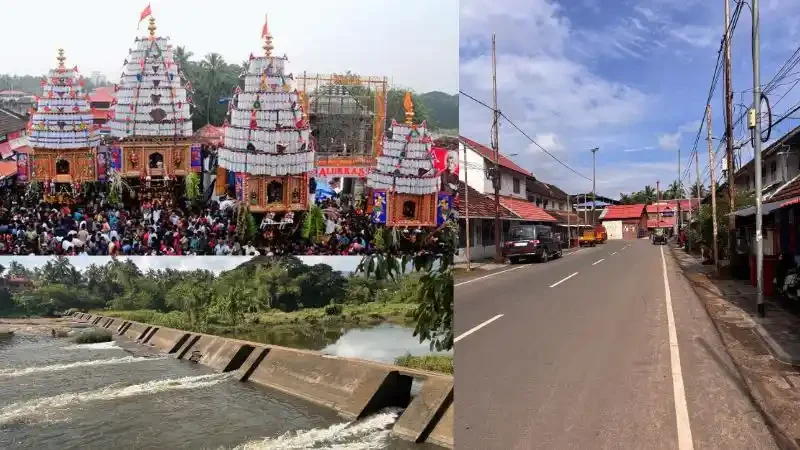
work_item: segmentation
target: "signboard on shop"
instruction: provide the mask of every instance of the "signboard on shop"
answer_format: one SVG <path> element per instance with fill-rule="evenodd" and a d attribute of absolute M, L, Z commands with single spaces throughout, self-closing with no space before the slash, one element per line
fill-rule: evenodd
<path fill-rule="evenodd" d="M 315 177 L 324 178 L 338 177 L 347 178 L 366 178 L 373 169 L 373 167 L 359 166 L 340 166 L 338 167 L 317 167 L 313 173 Z"/>

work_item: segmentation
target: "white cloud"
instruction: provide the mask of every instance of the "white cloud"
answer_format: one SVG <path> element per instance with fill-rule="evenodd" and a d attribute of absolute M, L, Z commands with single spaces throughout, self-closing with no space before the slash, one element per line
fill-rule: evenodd
<path fill-rule="evenodd" d="M 591 71 L 581 60 L 574 58 L 577 39 L 585 40 L 588 34 L 576 34 L 567 19 L 562 16 L 559 7 L 549 0 L 513 0 L 498 2 L 491 0 L 462 0 L 461 30 L 462 51 L 460 73 L 460 89 L 482 100 L 490 100 L 492 86 L 490 46 L 492 30 L 497 30 L 497 71 L 498 105 L 502 112 L 553 154 L 580 173 L 592 177 L 590 147 L 617 147 L 620 131 L 641 121 L 653 107 L 653 97 L 631 86 L 604 78 Z M 574 174 L 540 150 L 508 124 L 501 126 L 500 143 L 507 153 L 519 153 L 518 163 L 549 183 L 554 183 L 568 191 L 589 190 L 591 182 Z M 491 111 L 465 98 L 460 103 L 460 132 L 467 136 L 486 136 L 491 124 Z M 628 24 L 624 27 L 620 24 L 615 30 L 616 41 L 605 46 L 621 53 L 629 51 L 642 53 L 641 47 L 630 44 L 641 41 L 634 25 Z M 600 180 L 602 156 L 598 156 L 598 184 Z"/>
<path fill-rule="evenodd" d="M 251 52 L 260 53 L 263 42 L 260 38 L 265 13 L 269 13 L 269 26 L 274 38 L 275 52 L 290 57 L 289 69 L 296 74 L 306 71 L 323 73 L 352 71 L 361 75 L 385 76 L 395 83 L 422 91 L 439 90 L 456 93 L 458 85 L 458 45 L 459 39 L 458 0 L 411 0 L 403 2 L 402 7 L 391 1 L 340 0 L 336 1 L 310 0 L 302 3 L 302 15 L 298 16 L 298 4 L 291 2 L 256 2 L 249 0 L 230 0 L 223 3 L 197 2 L 186 0 L 152 0 L 152 12 L 157 21 L 159 34 L 171 36 L 173 45 L 185 45 L 198 59 L 211 52 L 219 52 L 228 62 L 241 63 Z M 3 45 L 0 73 L 39 74 L 55 67 L 56 48 L 64 47 L 70 66 L 77 64 L 86 75 L 94 70 L 103 72 L 114 82 L 135 37 L 147 34 L 145 21 L 137 32 L 135 24 L 148 1 L 110 2 L 103 0 L 82 0 L 70 7 L 56 0 L 20 1 L 5 0 L 0 3 L 5 12 L 13 11 L 13 17 L 37 19 L 34 27 L 28 20 L 4 20 L 0 33 L 0 42 L 18 42 L 21 36 L 31 36 L 31 29 L 39 30 L 22 45 Z M 398 44 L 411 52 L 399 50 Z M 430 73 L 435 66 L 435 77 Z"/>
<path fill-rule="evenodd" d="M 718 46 L 721 40 L 723 32 L 718 28 L 693 25 L 683 25 L 669 30 L 670 34 L 674 37 L 696 47 L 705 48 Z"/>
<path fill-rule="evenodd" d="M 679 126 L 676 132 L 662 134 L 658 136 L 658 145 L 662 150 L 669 151 L 677 151 L 680 147 L 682 138 L 684 134 L 696 132 L 701 123 L 700 119 L 695 121 L 686 123 Z"/>
<path fill-rule="evenodd" d="M 683 133 L 679 132 L 669 134 L 663 134 L 658 137 L 658 146 L 663 150 L 669 151 L 673 151 L 677 150 L 680 146 L 680 139 Z"/>
<path fill-rule="evenodd" d="M 653 146 L 644 146 L 646 147 L 630 148 L 621 150 L 626 153 L 633 153 L 650 150 L 653 150 L 657 147 Z"/>

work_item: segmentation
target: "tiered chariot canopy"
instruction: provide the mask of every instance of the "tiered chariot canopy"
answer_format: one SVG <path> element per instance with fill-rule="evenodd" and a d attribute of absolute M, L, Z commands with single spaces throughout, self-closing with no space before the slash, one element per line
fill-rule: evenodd
<path fill-rule="evenodd" d="M 376 170 L 369 174 L 368 186 L 374 189 L 383 190 L 400 194 L 424 195 L 437 193 L 439 189 L 439 180 L 434 167 L 434 157 L 431 151 L 433 143 L 424 121 L 420 124 L 413 124 L 413 106 L 410 93 L 407 93 L 405 99 L 406 119 L 405 123 L 399 124 L 393 119 L 391 123 L 391 127 L 384 136 L 382 155 L 378 158 Z"/>
<path fill-rule="evenodd" d="M 302 175 L 314 169 L 314 154 L 310 144 L 310 127 L 304 114 L 298 92 L 293 87 L 293 76 L 285 72 L 288 58 L 272 56 L 272 38 L 265 25 L 261 35 L 265 39 L 264 56 L 258 57 L 251 56 L 246 71 L 243 91 L 237 86 L 233 99 L 229 106 L 231 115 L 230 125 L 225 128 L 224 145 L 218 152 L 220 166 L 229 171 L 254 175 L 277 176 Z"/>
<path fill-rule="evenodd" d="M 181 85 L 181 69 L 175 60 L 172 46 L 168 37 L 156 37 L 155 19 L 151 17 L 149 21 L 149 37 L 137 38 L 124 63 L 123 73 L 117 88 L 114 110 L 114 119 L 109 122 L 112 137 L 119 139 L 166 137 L 177 138 L 189 138 L 193 134 L 189 102 L 187 98 L 187 88 Z"/>
<path fill-rule="evenodd" d="M 92 132 L 93 118 L 88 101 L 88 96 L 83 92 L 82 83 L 77 74 L 77 67 L 71 68 L 65 67 L 64 49 L 58 49 L 58 68 L 50 70 L 46 79 L 42 80 L 43 94 L 38 100 L 30 122 L 29 139 L 30 145 L 35 149 L 69 150 L 74 149 L 90 149 L 96 147 L 99 143 L 99 137 Z"/>

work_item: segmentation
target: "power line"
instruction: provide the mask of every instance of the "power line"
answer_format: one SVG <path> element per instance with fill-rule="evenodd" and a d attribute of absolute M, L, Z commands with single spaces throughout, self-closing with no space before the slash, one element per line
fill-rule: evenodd
<path fill-rule="evenodd" d="M 580 173 L 569 165 L 565 163 L 542 146 L 531 137 L 502 112 L 498 109 L 497 111 L 498 115 L 504 119 L 532 143 L 553 159 L 566 168 L 575 174 L 589 181 L 592 181 L 592 179 Z M 459 89 L 459 93 L 490 110 L 494 111 L 494 108 Z M 493 125 L 497 127 L 497 124 Z"/>
<path fill-rule="evenodd" d="M 710 104 L 718 82 L 722 67 L 722 52 L 726 36 L 732 37 L 739 20 L 744 2 L 745 1 L 739 0 L 732 15 L 732 20 L 729 24 L 725 34 L 721 39 L 719 48 L 717 52 L 717 60 L 707 98 L 706 105 Z M 690 182 L 690 168 L 697 153 L 697 149 L 702 131 L 705 114 L 701 120 L 693 145 L 692 151 L 689 153 L 688 160 L 685 170 L 679 181 L 681 182 L 688 177 Z"/>

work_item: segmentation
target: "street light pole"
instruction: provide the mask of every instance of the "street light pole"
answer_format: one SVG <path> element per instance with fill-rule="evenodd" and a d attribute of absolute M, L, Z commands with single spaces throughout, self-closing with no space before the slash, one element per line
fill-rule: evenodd
<path fill-rule="evenodd" d="M 592 226 L 596 226 L 595 219 L 595 215 L 596 193 L 596 170 L 595 157 L 596 153 L 599 149 L 599 147 L 591 149 L 593 162 L 593 182 L 592 193 L 593 197 L 592 202 Z"/>
<path fill-rule="evenodd" d="M 757 310 L 759 317 L 765 317 L 765 308 L 763 296 L 763 273 L 762 198 L 762 189 L 761 168 L 762 164 L 761 145 L 761 127 L 760 122 L 761 102 L 760 75 L 759 10 L 759 0 L 752 0 L 751 4 L 752 18 L 752 50 L 753 72 L 753 106 L 748 113 L 748 124 L 752 131 L 752 138 L 754 153 L 755 186 L 756 196 L 756 261 L 757 283 Z"/>

